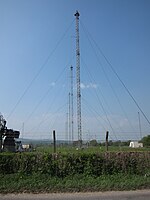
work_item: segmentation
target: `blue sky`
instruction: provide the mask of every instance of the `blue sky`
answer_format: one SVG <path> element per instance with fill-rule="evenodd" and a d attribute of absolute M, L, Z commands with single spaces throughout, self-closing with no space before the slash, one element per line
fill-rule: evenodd
<path fill-rule="evenodd" d="M 51 137 L 52 130 L 56 129 L 58 139 L 65 139 L 66 135 L 66 114 L 68 111 L 68 96 L 70 85 L 69 71 L 71 64 L 74 68 L 74 129 L 75 139 L 77 138 L 76 123 L 76 79 L 75 38 L 75 19 L 74 14 L 77 9 L 80 13 L 80 36 L 81 68 L 82 120 L 82 125 L 83 139 L 104 139 L 106 130 L 109 130 L 111 139 L 140 139 L 140 134 L 138 112 L 140 113 L 142 136 L 146 135 L 150 133 L 150 126 L 114 73 L 100 52 L 100 48 L 130 92 L 136 100 L 148 119 L 150 119 L 150 111 L 149 107 L 150 97 L 149 91 L 150 79 L 149 80 L 150 69 L 150 1 L 146 0 L 72 0 L 0 0 L 0 64 L 1 74 L 0 83 L 1 87 L 0 110 L 6 120 L 9 128 L 19 129 L 22 133 L 21 136 L 28 138 L 46 139 Z M 22 132 L 23 127 L 24 122 L 24 132 Z"/>

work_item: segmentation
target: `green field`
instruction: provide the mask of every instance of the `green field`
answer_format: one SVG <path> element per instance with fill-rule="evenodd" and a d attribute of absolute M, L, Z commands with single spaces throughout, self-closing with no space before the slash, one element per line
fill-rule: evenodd
<path fill-rule="evenodd" d="M 59 144 L 56 149 L 57 153 L 77 153 L 81 152 L 88 153 L 95 153 L 106 152 L 106 147 L 104 146 L 89 147 L 85 147 L 81 149 L 76 147 L 64 146 L 60 146 Z M 108 151 L 113 152 L 123 151 L 124 152 L 133 152 L 150 151 L 150 148 L 130 148 L 126 146 L 120 146 L 122 147 L 114 146 L 110 146 L 108 149 Z M 36 148 L 37 153 L 38 152 L 42 152 L 53 153 L 54 151 L 54 149 L 52 145 L 46 146 L 46 145 L 44 146 L 40 146 Z"/>

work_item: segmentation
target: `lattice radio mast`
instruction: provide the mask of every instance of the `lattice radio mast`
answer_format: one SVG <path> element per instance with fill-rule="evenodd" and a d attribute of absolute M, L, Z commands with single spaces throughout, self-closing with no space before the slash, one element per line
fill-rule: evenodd
<path fill-rule="evenodd" d="M 69 91 L 69 117 L 68 115 L 69 118 L 69 122 L 68 120 L 69 124 L 68 125 L 70 126 L 68 127 L 69 129 L 68 128 L 69 132 L 68 131 L 69 142 L 71 142 L 71 93 Z"/>
<path fill-rule="evenodd" d="M 74 137 L 74 113 L 73 98 L 73 66 L 70 67 L 70 72 L 71 86 L 71 139 L 73 143 Z"/>
<path fill-rule="evenodd" d="M 81 148 L 82 144 L 82 133 L 81 118 L 81 97 L 80 82 L 80 53 L 79 38 L 79 17 L 80 15 L 78 11 L 77 10 L 75 14 L 76 20 L 76 74 L 77 90 L 77 119 L 78 133 L 78 137 L 79 145 Z"/>

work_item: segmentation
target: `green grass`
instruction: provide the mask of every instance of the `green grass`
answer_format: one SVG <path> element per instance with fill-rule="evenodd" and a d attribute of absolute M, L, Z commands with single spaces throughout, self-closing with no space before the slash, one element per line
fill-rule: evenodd
<path fill-rule="evenodd" d="M 102 191 L 121 190 L 125 190 L 146 189 L 150 189 L 150 176 L 146 177 L 145 176 L 117 174 L 115 175 L 103 175 L 99 177 L 86 176 L 82 174 L 83 175 L 76 175 L 72 177 L 67 177 L 63 179 L 58 178 L 54 177 L 51 177 L 45 174 L 41 175 L 41 174 L 26 175 L 14 174 L 11 174 L 7 175 L 0 175 L 0 193 L 10 193 L 31 192 L 35 193 L 52 192 L 76 192 L 97 191 Z"/>
<path fill-rule="evenodd" d="M 66 154 L 69 153 L 82 153 L 80 152 L 89 153 L 87 154 L 92 153 L 105 152 L 106 150 L 107 149 L 103 146 L 91 147 L 86 148 L 86 147 L 83 149 L 78 149 L 78 151 L 76 147 L 62 146 L 63 147 L 58 146 L 57 148 L 57 152 L 60 153 Z M 150 148 L 130 148 L 126 146 L 116 147 L 118 146 L 110 146 L 108 150 L 111 152 L 115 152 L 120 151 L 129 152 L 134 151 L 132 152 L 143 151 L 150 151 Z M 51 146 L 40 146 L 42 147 L 37 147 L 36 150 L 38 152 L 53 153 L 53 147 Z"/>

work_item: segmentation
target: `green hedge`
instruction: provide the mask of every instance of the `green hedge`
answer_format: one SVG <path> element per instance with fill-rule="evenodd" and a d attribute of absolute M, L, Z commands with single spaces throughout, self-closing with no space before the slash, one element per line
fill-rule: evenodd
<path fill-rule="evenodd" d="M 150 172 L 150 152 L 106 152 L 108 153 L 90 154 L 70 154 L 66 155 L 62 154 L 35 153 L 14 153 L 16 154 L 4 153 L 0 154 L 0 174 L 10 174 L 15 173 L 30 174 L 34 173 L 49 174 L 50 176 L 65 177 L 69 175 L 80 174 L 90 175 L 95 176 L 100 176 L 106 174 L 110 175 L 118 173 L 135 174 L 141 175 Z"/>

